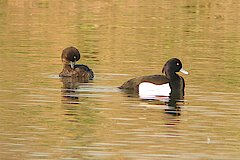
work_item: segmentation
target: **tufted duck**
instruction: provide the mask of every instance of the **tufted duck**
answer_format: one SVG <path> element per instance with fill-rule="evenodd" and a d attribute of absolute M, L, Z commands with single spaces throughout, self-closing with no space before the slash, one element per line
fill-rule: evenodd
<path fill-rule="evenodd" d="M 87 82 L 88 80 L 92 80 L 94 78 L 94 74 L 92 70 L 87 66 L 82 64 L 76 64 L 76 60 L 77 62 L 80 58 L 80 52 L 74 47 L 67 47 L 62 51 L 62 55 L 61 57 L 63 64 L 63 69 L 59 75 L 61 77 L 77 77 L 81 79 L 82 81 Z"/>
<path fill-rule="evenodd" d="M 169 96 L 172 98 L 179 98 L 179 99 L 183 98 L 184 94 L 185 83 L 183 77 L 179 76 L 176 72 L 181 72 L 185 74 L 189 73 L 182 68 L 182 64 L 180 60 L 176 58 L 171 58 L 173 59 L 168 60 L 164 66 L 162 70 L 162 73 L 166 74 L 164 75 L 157 75 L 143 76 L 131 79 L 126 82 L 121 86 L 119 88 L 127 91 L 131 91 L 131 93 L 138 93 L 140 97 L 141 98 L 145 99 L 146 98 L 152 98 L 160 96 Z"/>

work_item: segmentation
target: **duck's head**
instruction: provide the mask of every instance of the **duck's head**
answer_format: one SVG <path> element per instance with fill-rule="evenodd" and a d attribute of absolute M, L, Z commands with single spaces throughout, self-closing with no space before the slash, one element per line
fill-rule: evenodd
<path fill-rule="evenodd" d="M 80 52 L 74 47 L 69 47 L 65 48 L 62 52 L 62 54 L 61 58 L 64 65 L 71 65 L 71 68 L 73 68 L 73 70 L 76 62 L 77 61 L 80 59 Z"/>
<path fill-rule="evenodd" d="M 179 71 L 185 74 L 189 74 L 188 73 L 187 71 L 183 69 L 182 64 L 182 62 L 177 58 L 171 58 L 173 59 L 169 59 L 165 64 L 162 70 L 162 74 L 163 72 L 167 77 L 172 75 Z"/>

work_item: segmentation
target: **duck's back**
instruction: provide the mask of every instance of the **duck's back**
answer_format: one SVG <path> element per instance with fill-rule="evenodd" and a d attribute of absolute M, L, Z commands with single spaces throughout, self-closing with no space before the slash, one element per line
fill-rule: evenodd
<path fill-rule="evenodd" d="M 70 65 L 66 65 L 64 66 L 62 72 L 58 75 L 61 77 L 78 77 L 85 80 L 84 81 L 84 82 L 90 80 L 92 80 L 94 78 L 94 74 L 92 70 L 87 66 L 82 64 L 80 64 L 73 66 L 76 68 L 72 69 Z"/>
<path fill-rule="evenodd" d="M 94 74 L 92 70 L 87 66 L 82 64 L 77 64 L 76 66 L 75 64 L 75 69 L 78 73 L 80 77 L 82 75 L 83 76 L 87 75 L 89 80 L 92 80 L 94 78 Z"/>
<path fill-rule="evenodd" d="M 162 75 L 152 75 L 148 76 L 143 76 L 131 79 L 126 82 L 121 86 L 118 88 L 123 89 L 133 90 L 134 92 L 138 92 L 139 90 L 139 85 L 143 82 L 148 82 L 158 85 L 163 85 L 161 84 L 169 83 L 169 80 L 166 76 Z"/>

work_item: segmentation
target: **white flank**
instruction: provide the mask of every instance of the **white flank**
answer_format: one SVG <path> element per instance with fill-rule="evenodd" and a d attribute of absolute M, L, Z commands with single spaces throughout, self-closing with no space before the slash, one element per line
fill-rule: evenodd
<path fill-rule="evenodd" d="M 151 98 L 155 98 L 157 96 L 170 96 L 171 90 L 170 85 L 169 87 L 169 83 L 164 84 L 160 85 L 157 85 L 152 83 L 146 82 L 144 82 L 139 85 L 139 94 L 140 98 L 145 99 Z"/>

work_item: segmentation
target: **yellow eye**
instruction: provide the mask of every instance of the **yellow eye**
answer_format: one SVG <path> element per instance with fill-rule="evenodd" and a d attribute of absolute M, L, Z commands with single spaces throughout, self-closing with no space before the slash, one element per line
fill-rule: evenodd
<path fill-rule="evenodd" d="M 179 66 L 180 65 L 177 61 L 176 65 Z"/>

